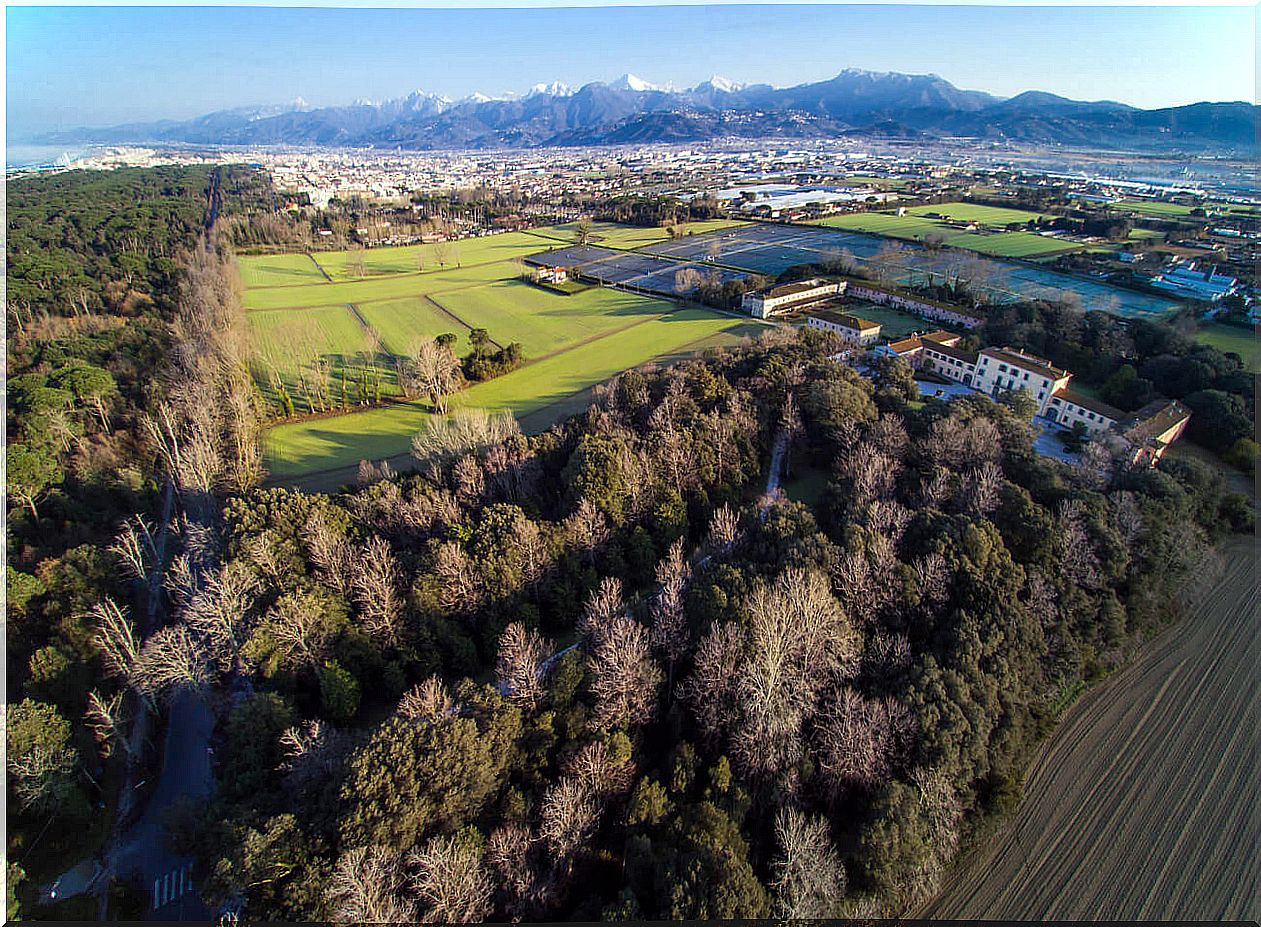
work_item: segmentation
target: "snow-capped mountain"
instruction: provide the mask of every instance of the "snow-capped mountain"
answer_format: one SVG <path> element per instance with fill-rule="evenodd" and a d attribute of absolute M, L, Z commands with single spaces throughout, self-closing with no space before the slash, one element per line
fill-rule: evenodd
<path fill-rule="evenodd" d="M 706 81 L 699 84 L 691 90 L 694 92 L 701 93 L 712 91 L 724 93 L 734 93 L 744 89 L 749 86 L 747 83 L 735 81 L 718 75 L 714 75 Z"/>
<path fill-rule="evenodd" d="M 639 93 L 644 92 L 673 92 L 673 84 L 658 85 L 645 80 L 631 73 L 627 73 L 607 85 L 610 89 L 628 91 Z"/>
<path fill-rule="evenodd" d="M 193 119 L 59 132 L 26 141 L 36 144 L 115 144 L 176 142 L 196 144 L 255 145 L 279 144 L 420 149 L 614 144 L 665 141 L 693 142 L 722 137 L 758 138 L 887 136 L 930 139 L 948 136 L 1124 148 L 1252 152 L 1255 148 L 1258 107 L 1245 103 L 1205 103 L 1147 111 L 1107 101 L 1086 103 L 1031 91 L 1006 100 L 983 92 L 961 90 L 937 75 L 910 75 L 845 69 L 831 79 L 782 89 L 765 84 L 747 85 L 718 75 L 687 90 L 656 84 L 629 73 L 609 83 L 595 81 L 575 90 L 559 82 L 536 84 L 523 95 L 474 93 L 458 101 L 420 90 L 398 99 L 310 109 L 302 100 L 278 107 L 241 107 Z"/>
<path fill-rule="evenodd" d="M 537 83 L 531 86 L 522 99 L 527 99 L 537 96 L 565 97 L 571 96 L 575 91 L 562 81 L 553 81 L 549 83 Z"/>

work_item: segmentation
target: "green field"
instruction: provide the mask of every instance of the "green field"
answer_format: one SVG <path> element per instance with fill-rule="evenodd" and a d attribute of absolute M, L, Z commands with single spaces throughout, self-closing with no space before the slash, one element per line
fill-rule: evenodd
<path fill-rule="evenodd" d="M 319 267 L 308 254 L 279 254 L 273 255 L 238 257 L 237 262 L 244 285 L 248 288 L 301 285 L 322 282 L 326 279 Z"/>
<path fill-rule="evenodd" d="M 399 299 L 364 303 L 357 306 L 359 313 L 378 335 L 385 351 L 397 355 L 407 352 L 416 336 L 426 336 L 433 338 L 448 332 L 456 334 L 462 343 L 467 336 L 470 327 L 461 325 L 424 296 Z"/>
<path fill-rule="evenodd" d="M 898 340 L 915 331 L 923 331 L 931 327 L 932 323 L 929 323 L 917 316 L 897 309 L 880 306 L 873 303 L 860 303 L 846 309 L 857 317 L 878 323 L 882 326 L 880 336 L 892 340 Z"/>
<path fill-rule="evenodd" d="M 688 308 L 651 316 L 641 323 L 532 364 L 487 383 L 474 385 L 452 398 L 451 406 L 509 409 L 522 420 L 555 405 L 625 369 L 709 341 L 725 333 L 748 329 L 749 325 L 715 313 Z M 429 416 L 427 404 L 411 401 L 332 418 L 283 424 L 268 431 L 265 447 L 268 469 L 274 479 L 292 479 L 320 471 L 344 469 L 348 480 L 361 459 L 386 459 L 407 453 L 411 437 L 423 427 Z M 534 430 L 544 430 L 551 421 L 536 417 Z"/>
<path fill-rule="evenodd" d="M 465 267 L 509 260 L 536 252 L 539 248 L 535 237 L 521 233 L 505 233 L 438 244 L 429 244 L 367 249 L 361 252 L 367 276 L 440 273 L 456 267 Z M 334 280 L 353 280 L 358 278 L 349 272 L 348 267 L 352 259 L 352 252 L 341 251 L 315 254 L 315 259 Z"/>
<path fill-rule="evenodd" d="M 380 371 L 382 397 L 398 396 L 392 363 L 415 339 L 450 332 L 458 336 L 457 352 L 464 353 L 470 328 L 485 328 L 495 344 L 521 343 L 526 366 L 491 382 L 472 385 L 452 398 L 452 404 L 511 409 L 528 429 L 540 430 L 586 406 L 586 393 L 594 385 L 631 366 L 734 339 L 758 326 L 726 315 L 599 287 L 564 296 L 520 281 L 518 258 L 566 240 L 573 230 L 562 227 L 530 233 L 511 233 L 458 243 L 459 266 L 418 268 L 418 255 L 430 256 L 431 246 L 372 249 L 362 253 L 370 271 L 364 278 L 347 278 L 348 252 L 332 252 L 316 255 L 331 282 L 306 254 L 240 258 L 247 314 L 255 345 L 253 368 L 266 398 L 274 403 L 273 374 L 278 374 L 299 412 L 308 410 L 300 385 L 319 376 L 331 378 L 334 398 L 340 393 L 340 369 L 348 369 L 350 402 L 356 401 L 356 375 L 365 369 Z M 396 457 L 407 452 L 411 437 L 428 418 L 425 404 L 408 402 L 279 425 L 269 430 L 265 443 L 268 467 L 274 479 L 351 479 L 359 460 Z M 629 246 L 666 237 L 663 229 L 600 228 L 605 237 Z M 697 230 L 718 227 L 719 223 L 702 223 Z"/>
<path fill-rule="evenodd" d="M 909 213 L 903 217 L 892 213 L 861 213 L 840 215 L 818 220 L 819 224 L 856 232 L 861 232 L 914 241 L 922 241 L 929 236 L 938 236 L 944 246 L 963 249 L 994 256 L 1023 258 L 1053 254 L 1080 249 L 1080 244 L 1047 237 L 1025 231 L 980 232 L 957 229 L 944 221 Z M 947 204 L 939 206 L 917 207 L 922 210 L 941 211 L 958 207 L 963 211 L 987 210 L 996 214 L 1032 217 L 1037 214 L 961 204 Z"/>
<path fill-rule="evenodd" d="M 1237 326 L 1215 323 L 1205 327 L 1196 334 L 1196 340 L 1214 347 L 1223 352 L 1237 353 L 1243 360 L 1248 370 L 1254 373 L 1261 373 L 1261 350 L 1254 330 Z"/>
<path fill-rule="evenodd" d="M 669 236 L 666 227 L 644 227 L 620 225 L 614 223 L 594 222 L 591 227 L 589 244 L 620 249 L 634 249 L 666 240 Z M 697 234 L 749 224 L 738 220 L 717 219 L 680 224 L 677 228 L 682 235 Z M 577 241 L 577 223 L 569 223 L 545 229 L 534 230 L 534 234 L 569 243 Z"/>
<path fill-rule="evenodd" d="M 907 214 L 918 216 L 939 215 L 955 221 L 974 222 L 988 227 L 1003 228 L 1016 223 L 1023 225 L 1032 220 L 1051 217 L 1045 214 L 1023 210 L 966 203 L 947 203 L 907 208 Z"/>
<path fill-rule="evenodd" d="M 1173 203 L 1143 200 L 1121 200 L 1111 204 L 1111 209 L 1162 218 L 1187 218 L 1194 207 Z"/>

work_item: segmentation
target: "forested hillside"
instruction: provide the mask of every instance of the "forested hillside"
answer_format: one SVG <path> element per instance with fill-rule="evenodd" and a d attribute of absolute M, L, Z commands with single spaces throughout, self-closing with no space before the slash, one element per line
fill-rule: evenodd
<path fill-rule="evenodd" d="M 469 412 L 416 443 L 422 472 L 333 497 L 259 489 L 230 498 L 204 585 L 184 593 L 188 563 L 173 565 L 177 622 L 120 661 L 118 677 L 157 702 L 182 689 L 253 691 L 224 704 L 214 803 L 188 806 L 171 822 L 176 846 L 195 855 L 203 896 L 261 919 L 409 920 L 797 917 L 895 912 L 928 895 L 959 847 L 1017 800 L 1029 752 L 1080 687 L 1121 663 L 1134 643 L 1177 616 L 1177 590 L 1225 531 L 1251 528 L 1247 502 L 1225 494 L 1215 472 L 1174 461 L 1152 471 L 1073 469 L 1033 454 L 1029 426 L 984 398 L 910 406 L 908 370 L 888 364 L 874 384 L 828 358 L 837 345 L 818 333 L 782 334 L 659 371 L 625 373 L 599 394 L 589 412 L 537 437 L 521 436 L 506 421 Z M 815 507 L 760 496 L 775 434 L 790 436 L 790 461 L 826 470 L 828 487 Z"/>

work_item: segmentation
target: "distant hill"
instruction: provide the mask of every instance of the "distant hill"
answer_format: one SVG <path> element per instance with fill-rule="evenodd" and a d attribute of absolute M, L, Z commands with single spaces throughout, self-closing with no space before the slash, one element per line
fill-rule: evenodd
<path fill-rule="evenodd" d="M 359 101 L 347 106 L 312 108 L 299 101 L 286 107 L 229 109 L 184 122 L 168 121 L 51 133 L 31 141 L 41 144 L 128 143 L 269 144 L 405 148 L 410 150 L 610 144 L 627 142 L 700 141 L 722 137 L 838 137 L 850 135 L 935 138 L 950 136 L 1147 151 L 1253 153 L 1258 147 L 1258 107 L 1244 102 L 1207 103 L 1147 111 L 1116 102 L 1081 102 L 1034 90 L 1005 100 L 982 92 L 962 90 L 936 75 L 911 75 L 847 69 L 829 80 L 786 88 L 740 84 L 718 76 L 685 91 L 654 84 L 628 74 L 611 83 L 594 82 L 574 91 L 560 83 L 536 84 L 526 95 L 490 98 L 478 93 L 457 101 L 417 91 L 406 97 L 380 102 Z"/>

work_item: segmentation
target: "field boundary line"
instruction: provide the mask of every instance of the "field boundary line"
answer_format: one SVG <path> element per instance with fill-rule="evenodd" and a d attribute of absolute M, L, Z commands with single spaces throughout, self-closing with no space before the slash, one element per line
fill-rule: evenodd
<path fill-rule="evenodd" d="M 359 310 L 358 306 L 353 303 L 347 303 L 346 306 L 351 312 L 354 317 L 359 323 L 367 335 L 379 345 L 383 344 L 380 334 L 366 319 Z"/>
<path fill-rule="evenodd" d="M 437 301 L 432 295 L 426 294 L 421 298 L 432 305 L 442 313 L 466 328 L 470 332 L 474 330 L 474 326 L 472 326 L 455 313 L 442 304 Z M 496 348 L 502 350 L 504 346 L 490 338 L 490 344 L 494 344 Z M 486 284 L 481 284 L 477 286 L 483 286 Z"/>
<path fill-rule="evenodd" d="M 315 259 L 314 255 L 307 251 L 306 255 L 320 272 L 327 282 L 332 283 L 333 281 L 332 277 L 322 265 Z M 311 284 L 295 284 L 299 286 Z"/>

